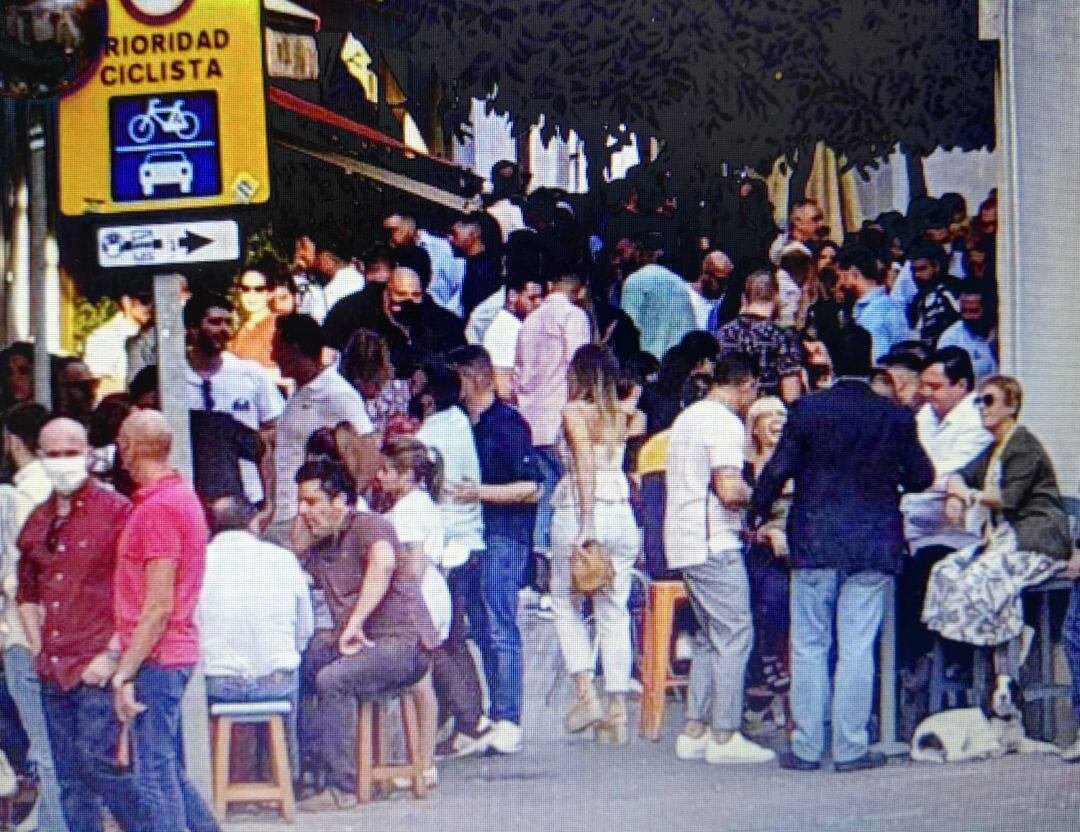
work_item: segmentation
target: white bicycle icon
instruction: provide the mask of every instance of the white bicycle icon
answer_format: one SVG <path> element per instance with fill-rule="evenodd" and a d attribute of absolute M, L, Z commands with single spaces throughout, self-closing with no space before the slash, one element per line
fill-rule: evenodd
<path fill-rule="evenodd" d="M 128 133 L 131 139 L 138 144 L 145 144 L 153 139 L 158 129 L 167 134 L 171 134 L 182 140 L 191 140 L 199 134 L 200 122 L 198 116 L 193 112 L 183 109 L 184 99 L 177 99 L 169 106 L 162 106 L 160 98 L 151 98 L 148 102 L 146 112 L 138 114 L 129 120 Z"/>

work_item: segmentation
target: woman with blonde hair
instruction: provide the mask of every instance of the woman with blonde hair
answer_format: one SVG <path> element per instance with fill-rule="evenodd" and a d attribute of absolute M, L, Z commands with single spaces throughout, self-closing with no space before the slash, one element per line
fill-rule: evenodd
<path fill-rule="evenodd" d="M 629 600 L 632 568 L 641 548 L 641 536 L 629 502 L 630 490 L 623 466 L 627 438 L 644 432 L 644 415 L 618 397 L 619 368 L 612 354 L 604 347 L 586 344 L 575 352 L 568 370 L 569 401 L 562 413 L 562 427 L 557 443 L 564 456 L 566 473 L 553 493 L 553 567 L 552 584 L 556 631 L 566 664 L 575 681 L 576 699 L 563 721 L 567 733 L 579 733 L 595 726 L 597 741 L 623 744 L 628 740 L 626 700 L 631 674 L 631 652 Z M 599 544 L 610 553 L 614 570 L 613 582 L 591 596 L 608 699 L 606 709 L 601 705 L 593 677 L 595 662 L 591 640 L 581 612 L 582 598 L 572 590 L 571 561 L 574 548 L 591 541 Z"/>
<path fill-rule="evenodd" d="M 994 442 L 948 481 L 945 513 L 955 523 L 965 522 L 969 530 L 983 533 L 983 542 L 951 554 L 936 565 L 930 577 L 922 617 L 927 626 L 950 639 L 976 645 L 997 647 L 995 655 L 999 670 L 1015 676 L 1026 655 L 1033 632 L 1024 626 L 1021 599 L 1023 589 L 1042 582 L 1060 570 L 1073 551 L 1068 522 L 1051 460 L 1041 443 L 1018 421 L 1022 403 L 1022 387 L 1014 378 L 994 375 L 983 382 L 976 400 L 984 428 L 994 436 Z"/>

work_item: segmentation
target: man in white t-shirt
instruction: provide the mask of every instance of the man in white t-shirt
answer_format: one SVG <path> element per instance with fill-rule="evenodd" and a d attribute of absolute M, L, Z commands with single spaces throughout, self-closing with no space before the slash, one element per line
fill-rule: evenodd
<path fill-rule="evenodd" d="M 542 297 L 542 286 L 534 280 L 520 275 L 512 275 L 507 278 L 505 303 L 485 333 L 482 345 L 491 356 L 497 397 L 506 402 L 513 402 L 512 384 L 518 337 L 525 319 L 539 304 Z"/>
<path fill-rule="evenodd" d="M 187 340 L 187 368 L 185 374 L 186 404 L 189 410 L 225 414 L 261 439 L 265 450 L 259 464 L 239 453 L 236 458 L 245 497 L 253 504 L 261 503 L 273 480 L 270 449 L 273 445 L 277 419 L 282 413 L 284 402 L 280 392 L 274 386 L 260 364 L 237 357 L 225 350 L 234 332 L 234 314 L 231 304 L 224 296 L 216 294 L 200 294 L 192 297 L 185 306 L 183 314 Z M 233 491 L 223 483 L 208 483 L 197 479 L 196 485 L 201 492 L 218 496 Z M 209 441 L 211 437 L 202 437 L 202 423 L 193 417 L 193 442 Z M 219 435 L 223 433 L 211 419 L 204 426 Z M 224 449 L 233 446 L 222 443 Z"/>
<path fill-rule="evenodd" d="M 295 379 L 297 390 L 286 406 L 278 423 L 275 444 L 274 465 L 275 487 L 273 498 L 260 520 L 269 523 L 263 535 L 277 544 L 294 547 L 307 541 L 294 539 L 293 534 L 298 508 L 298 487 L 294 479 L 305 458 L 305 446 L 312 432 L 324 428 L 335 428 L 344 423 L 360 438 L 356 457 L 370 461 L 370 469 L 355 478 L 360 482 L 373 476 L 379 456 L 372 425 L 362 396 L 343 378 L 335 367 L 324 368 L 320 360 L 325 343 L 322 328 L 309 315 L 293 314 L 277 318 L 271 356 L 285 377 Z"/>
<path fill-rule="evenodd" d="M 686 723 L 676 742 L 676 756 L 685 760 L 705 758 L 710 764 L 767 762 L 775 758 L 774 752 L 748 741 L 740 732 L 743 710 L 744 675 L 753 640 L 749 585 L 742 554 L 743 509 L 752 493 L 743 476 L 745 433 L 742 417 L 757 395 L 757 384 L 746 358 L 733 354 L 716 363 L 712 385 L 705 398 L 682 411 L 670 430 L 666 474 L 667 496 L 664 527 L 664 548 L 669 568 L 682 570 L 692 605 L 702 628 L 696 638 L 690 677 Z"/>

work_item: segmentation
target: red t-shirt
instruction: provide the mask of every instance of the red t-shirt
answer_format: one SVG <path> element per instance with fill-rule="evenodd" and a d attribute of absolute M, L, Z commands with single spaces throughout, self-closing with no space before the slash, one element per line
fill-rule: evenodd
<path fill-rule="evenodd" d="M 204 574 L 206 548 L 209 536 L 202 507 L 193 489 L 177 474 L 173 474 L 137 491 L 133 498 L 134 508 L 118 540 L 114 592 L 116 625 L 124 650 L 129 645 L 146 599 L 145 568 L 152 560 L 167 559 L 177 564 L 173 611 L 164 634 L 147 659 L 163 668 L 194 665 L 198 656 L 198 632 L 193 618 Z"/>

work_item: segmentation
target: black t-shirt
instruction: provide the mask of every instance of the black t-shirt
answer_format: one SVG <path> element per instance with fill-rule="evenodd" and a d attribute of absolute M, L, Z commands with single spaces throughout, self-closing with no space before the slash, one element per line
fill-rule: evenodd
<path fill-rule="evenodd" d="M 246 496 L 239 464 L 240 460 L 260 461 L 264 448 L 258 433 L 239 422 L 226 413 L 192 410 L 190 414 L 190 422 L 193 457 L 193 476 L 195 491 L 207 502 L 225 496 Z"/>
<path fill-rule="evenodd" d="M 500 485 L 522 481 L 540 482 L 542 478 L 537 466 L 529 426 L 517 411 L 496 400 L 491 407 L 481 415 L 473 429 L 483 484 Z M 483 503 L 483 513 L 487 537 L 500 536 L 528 544 L 532 539 L 536 510 L 536 503 L 504 505 Z"/>

